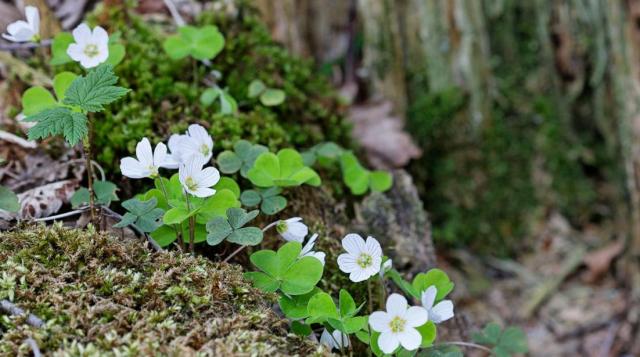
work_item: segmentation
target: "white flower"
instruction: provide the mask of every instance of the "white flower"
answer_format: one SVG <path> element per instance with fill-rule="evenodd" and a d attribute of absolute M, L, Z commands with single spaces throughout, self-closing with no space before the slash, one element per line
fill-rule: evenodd
<path fill-rule="evenodd" d="M 190 194 L 202 198 L 211 196 L 215 194 L 216 190 L 209 188 L 216 184 L 219 181 L 220 177 L 218 170 L 212 167 L 203 168 L 205 163 L 201 157 L 194 156 L 188 161 L 180 165 L 179 170 L 179 179 L 185 191 Z"/>
<path fill-rule="evenodd" d="M 294 217 L 283 221 L 283 220 L 277 221 L 276 228 L 279 234 L 287 241 L 294 241 L 302 243 L 304 239 L 308 233 L 308 227 L 302 222 L 302 218 L 298 217 Z"/>
<path fill-rule="evenodd" d="M 170 137 L 169 142 L 169 148 L 171 151 L 173 159 L 178 162 L 183 163 L 187 161 L 193 156 L 201 157 L 205 163 L 211 160 L 214 143 L 212 138 L 208 133 L 206 129 L 200 125 L 196 124 L 193 124 L 188 127 L 188 132 L 184 135 L 179 135 L 175 134 Z"/>
<path fill-rule="evenodd" d="M 381 311 L 377 311 L 372 313 L 369 318 L 369 323 L 372 329 L 381 333 L 378 339 L 378 344 L 381 350 L 387 354 L 391 354 L 400 344 L 405 349 L 409 351 L 417 349 L 422 343 L 422 337 L 416 328 L 425 324 L 428 320 L 429 316 L 427 311 L 423 307 L 417 306 L 408 307 L 406 298 L 398 294 L 393 293 L 388 297 L 386 304 L 387 312 Z"/>
<path fill-rule="evenodd" d="M 326 346 L 331 349 L 340 349 L 349 347 L 350 343 L 348 336 L 344 333 L 338 330 L 334 330 L 333 333 L 329 333 L 327 329 L 325 328 L 322 333 L 320 339 L 320 343 Z"/>
<path fill-rule="evenodd" d="M 434 305 L 437 293 L 437 288 L 432 285 L 427 288 L 421 295 L 421 300 L 423 307 L 427 310 L 429 314 L 429 318 L 435 323 L 440 323 L 454 317 L 453 304 L 451 300 L 444 300 Z"/>
<path fill-rule="evenodd" d="M 379 273 L 380 278 L 382 279 L 386 273 L 388 271 L 392 269 L 392 259 L 387 259 L 382 265 L 382 266 Z"/>
<path fill-rule="evenodd" d="M 123 175 L 127 177 L 136 179 L 143 178 L 153 178 L 157 177 L 159 168 L 167 166 L 163 165 L 166 161 L 167 153 L 167 148 L 164 143 L 159 143 L 153 152 L 150 142 L 147 138 L 143 138 L 136 146 L 136 158 L 130 157 L 123 158 L 120 163 L 120 169 Z"/>
<path fill-rule="evenodd" d="M 378 241 L 372 237 L 367 237 L 366 244 L 362 237 L 356 234 L 348 234 L 342 241 L 343 248 L 348 252 L 340 255 L 337 260 L 340 270 L 346 273 L 350 273 L 350 277 L 351 281 L 356 282 L 364 281 L 376 274 L 380 271 L 382 256 L 382 250 Z"/>
<path fill-rule="evenodd" d="M 8 25 L 6 30 L 9 34 L 2 34 L 2 37 L 13 42 L 35 42 L 39 41 L 39 25 L 40 21 L 39 12 L 37 8 L 33 6 L 25 6 L 25 15 L 26 21 L 20 20 L 12 23 Z"/>
<path fill-rule="evenodd" d="M 309 256 L 313 257 L 317 259 L 321 262 L 324 267 L 325 263 L 325 254 L 324 252 L 320 252 L 312 251 L 313 248 L 316 240 L 318 236 L 318 234 L 313 234 L 312 236 L 305 245 L 302 249 L 299 255 L 299 257 L 304 257 Z"/>
<path fill-rule="evenodd" d="M 72 31 L 75 42 L 69 45 L 67 49 L 67 54 L 75 61 L 80 62 L 81 65 L 86 68 L 90 68 L 95 67 L 106 61 L 109 55 L 108 43 L 109 39 L 107 32 L 101 27 L 97 26 L 92 30 L 83 22 Z"/>

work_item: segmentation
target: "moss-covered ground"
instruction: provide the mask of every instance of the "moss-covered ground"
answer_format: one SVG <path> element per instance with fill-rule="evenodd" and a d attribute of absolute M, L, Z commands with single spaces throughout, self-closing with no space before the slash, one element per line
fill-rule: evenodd
<path fill-rule="evenodd" d="M 70 229 L 56 225 L 51 227 L 39 226 L 20 227 L 11 232 L 0 233 L 0 299 L 12 299 L 14 304 L 43 319 L 47 323 L 40 329 L 26 325 L 24 317 L 0 316 L 0 355 L 30 355 L 30 349 L 24 341 L 29 337 L 34 339 L 44 354 L 61 356 L 186 356 L 197 355 L 214 356 L 237 355 L 322 355 L 326 353 L 318 345 L 288 333 L 288 324 L 270 309 L 275 297 L 260 292 L 243 280 L 240 266 L 212 262 L 208 259 L 169 251 L 157 253 L 138 240 L 99 233 Z"/>

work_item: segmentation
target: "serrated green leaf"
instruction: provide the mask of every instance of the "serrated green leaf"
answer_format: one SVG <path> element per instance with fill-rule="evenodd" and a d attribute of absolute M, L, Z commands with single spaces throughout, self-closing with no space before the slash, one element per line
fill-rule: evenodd
<path fill-rule="evenodd" d="M 113 102 L 128 93 L 130 89 L 114 86 L 118 78 L 113 72 L 112 66 L 108 64 L 103 64 L 91 70 L 87 75 L 76 78 L 71 84 L 67 90 L 64 102 L 65 104 L 76 106 L 88 112 L 93 112 L 102 111 L 105 105 Z"/>
<path fill-rule="evenodd" d="M 20 204 L 17 195 L 13 191 L 8 188 L 4 186 L 0 185 L 0 210 L 4 210 L 10 212 L 18 212 L 20 209 Z"/>
<path fill-rule="evenodd" d="M 27 117 L 24 121 L 37 122 L 35 126 L 29 129 L 28 135 L 30 140 L 45 138 L 55 135 L 63 135 L 68 143 L 73 146 L 88 134 L 87 119 L 85 115 L 77 112 L 73 112 L 67 108 L 63 107 L 56 107 L 54 108 L 46 109 L 36 114 Z"/>

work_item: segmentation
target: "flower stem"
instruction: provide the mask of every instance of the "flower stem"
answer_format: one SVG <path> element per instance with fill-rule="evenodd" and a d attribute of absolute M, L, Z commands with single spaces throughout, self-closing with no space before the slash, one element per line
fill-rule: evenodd
<path fill-rule="evenodd" d="M 386 288 L 384 280 L 384 277 L 381 277 L 380 280 L 380 308 L 383 309 L 384 309 L 385 306 L 384 306 L 386 299 Z"/>
<path fill-rule="evenodd" d="M 176 234 L 176 240 L 178 240 L 181 249 L 184 250 L 184 245 L 183 240 L 182 233 L 181 229 L 178 229 L 178 224 L 171 225 L 172 226 Z M 163 194 L 168 206 L 169 198 L 169 197 L 162 177 L 159 177 L 160 185 Z"/>
<path fill-rule="evenodd" d="M 470 348 L 474 348 L 482 350 L 491 354 L 493 354 L 493 351 L 489 348 L 485 346 L 474 343 L 469 342 L 457 341 L 453 341 L 449 342 L 445 342 L 439 343 L 433 346 L 445 346 L 449 345 L 465 347 Z"/>
<path fill-rule="evenodd" d="M 371 287 L 371 279 L 368 279 L 367 282 L 368 302 L 369 314 L 370 316 L 373 312 L 372 290 Z M 372 347 L 371 345 L 373 341 L 372 342 L 371 332 L 371 328 L 369 325 L 367 330 L 369 335 L 369 348 L 367 352 L 368 356 L 372 356 Z"/>
<path fill-rule="evenodd" d="M 93 123 L 90 117 L 88 120 L 88 133 L 83 142 L 83 146 L 86 163 L 86 167 L 88 179 L 89 202 L 90 208 L 90 221 L 94 226 L 98 227 L 96 219 L 95 202 L 94 196 L 93 181 L 94 172 L 91 157 L 91 140 L 93 128 Z"/>
<path fill-rule="evenodd" d="M 194 242 L 195 226 L 195 220 L 193 216 L 189 216 L 189 249 L 192 254 L 195 252 Z M 185 196 L 188 210 L 190 215 L 191 213 L 191 206 L 189 198 L 189 196 L 185 191 Z"/>

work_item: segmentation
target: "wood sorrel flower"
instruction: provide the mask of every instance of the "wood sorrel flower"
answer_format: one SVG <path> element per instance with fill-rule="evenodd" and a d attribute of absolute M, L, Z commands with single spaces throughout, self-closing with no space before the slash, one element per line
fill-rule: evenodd
<path fill-rule="evenodd" d="M 6 30 L 9 34 L 2 34 L 2 37 L 13 42 L 36 42 L 40 40 L 39 31 L 39 25 L 40 21 L 39 12 L 37 8 L 33 6 L 25 6 L 25 15 L 26 21 L 20 20 L 12 23 L 8 25 Z"/>
<path fill-rule="evenodd" d="M 282 220 L 278 221 L 276 225 L 276 229 L 281 236 L 287 241 L 295 241 L 301 243 L 305 240 L 304 239 L 308 233 L 308 228 L 302 221 L 302 217 L 294 217 L 286 220 Z"/>
<path fill-rule="evenodd" d="M 179 180 L 186 192 L 195 196 L 203 198 L 211 196 L 215 194 L 216 190 L 210 188 L 219 182 L 220 176 L 218 170 L 212 167 L 203 168 L 205 163 L 202 157 L 196 156 L 192 156 L 186 163 L 182 163 L 179 168 Z"/>
<path fill-rule="evenodd" d="M 206 129 L 200 125 L 196 124 L 193 124 L 189 126 L 186 134 L 182 135 L 175 134 L 170 137 L 169 142 L 169 148 L 174 160 L 181 163 L 186 163 L 190 158 L 194 156 L 202 158 L 203 162 L 207 162 L 211 159 L 214 143 L 213 139 L 208 133 Z"/>
<path fill-rule="evenodd" d="M 378 344 L 381 350 L 387 354 L 391 354 L 400 345 L 407 350 L 410 351 L 417 349 L 422 342 L 422 337 L 416 328 L 425 324 L 428 320 L 429 316 L 427 311 L 423 307 L 417 306 L 408 307 L 406 298 L 401 295 L 394 293 L 389 296 L 386 303 L 386 307 L 387 311 L 377 311 L 372 313 L 369 318 L 369 324 L 373 330 L 381 333 L 378 339 Z"/>
<path fill-rule="evenodd" d="M 380 271 L 382 259 L 382 250 L 378 241 L 372 237 L 368 237 L 365 243 L 363 238 L 357 234 L 348 234 L 342 241 L 343 248 L 348 252 L 340 255 L 337 260 L 341 271 L 350 274 L 349 278 L 354 282 L 364 281 L 376 274 Z"/>
<path fill-rule="evenodd" d="M 130 157 L 123 158 L 120 163 L 120 168 L 123 175 L 127 177 L 136 179 L 145 178 L 154 178 L 158 176 L 159 167 L 167 167 L 163 164 L 166 162 L 167 152 L 167 148 L 163 143 L 159 143 L 153 152 L 149 141 L 147 138 L 143 138 L 136 146 L 136 158 Z"/>
<path fill-rule="evenodd" d="M 350 344 L 348 336 L 344 333 L 336 329 L 333 333 L 329 333 L 327 329 L 325 328 L 322 333 L 320 339 L 320 343 L 326 346 L 330 349 L 337 349 L 348 348 Z"/>
<path fill-rule="evenodd" d="M 313 234 L 306 244 L 304 246 L 301 251 L 299 255 L 300 257 L 311 256 L 317 259 L 324 265 L 325 265 L 325 254 L 324 252 L 320 252 L 312 251 L 313 248 L 316 240 L 318 236 L 318 234 Z"/>
<path fill-rule="evenodd" d="M 86 68 L 93 68 L 106 61 L 109 55 L 109 50 L 108 46 L 109 38 L 107 33 L 102 27 L 97 26 L 92 30 L 83 22 L 72 31 L 75 42 L 69 45 L 67 49 L 67 54 L 75 61 L 80 62 L 81 65 Z"/>
<path fill-rule="evenodd" d="M 449 319 L 453 317 L 454 313 L 453 304 L 451 300 L 444 300 L 434 305 L 436 299 L 437 291 L 436 286 L 432 285 L 427 288 L 421 295 L 421 302 L 424 308 L 428 311 L 429 317 L 434 323 L 440 323 Z"/>

